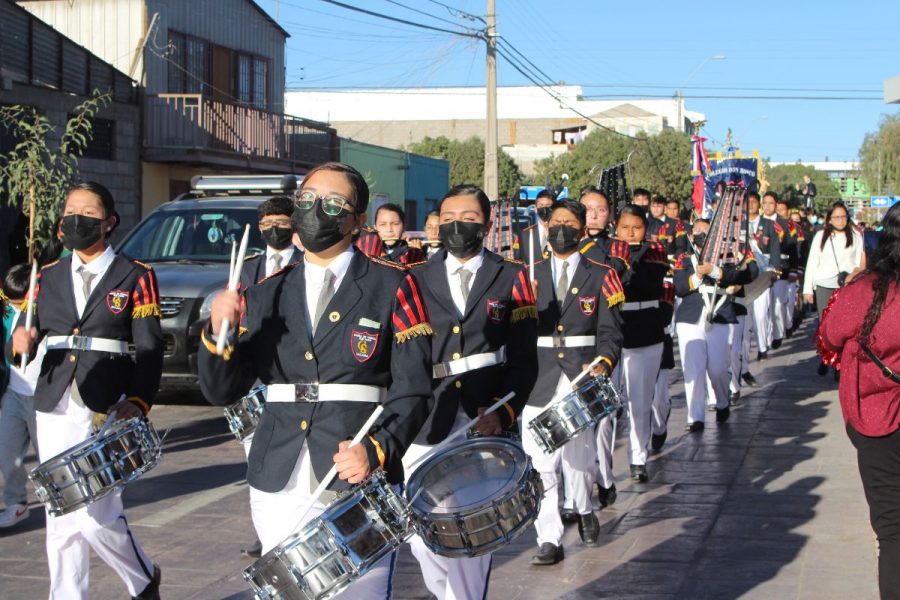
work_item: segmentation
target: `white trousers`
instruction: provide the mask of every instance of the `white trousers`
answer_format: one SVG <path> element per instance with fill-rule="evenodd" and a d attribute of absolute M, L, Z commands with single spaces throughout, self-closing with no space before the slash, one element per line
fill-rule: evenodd
<path fill-rule="evenodd" d="M 545 542 L 559 546 L 565 529 L 558 511 L 558 491 L 559 483 L 558 472 L 562 469 L 565 480 L 566 498 L 572 501 L 574 509 L 581 515 L 592 513 L 591 494 L 596 471 L 594 437 L 594 432 L 590 429 L 583 432 L 552 453 L 546 453 L 539 447 L 527 426 L 535 418 L 543 411 L 545 407 L 528 405 L 524 407 L 522 415 L 523 425 L 523 449 L 531 457 L 533 466 L 540 474 L 544 489 L 544 494 L 539 513 L 535 523 L 538 547 Z M 554 397 L 571 391 L 570 380 L 562 373 Z"/>
<path fill-rule="evenodd" d="M 729 337 L 734 327 L 722 324 L 708 324 L 702 318 L 700 324 L 676 323 L 688 411 L 687 424 L 706 421 L 704 412 L 707 401 L 707 376 L 709 381 L 716 407 L 720 409 L 728 407 L 729 371 L 731 355 L 729 348 Z"/>
<path fill-rule="evenodd" d="M 660 369 L 655 386 L 652 410 L 652 435 L 661 435 L 667 432 L 667 424 L 671 411 L 671 399 L 669 391 L 669 387 L 670 369 Z"/>
<path fill-rule="evenodd" d="M 770 288 L 758 296 L 753 302 L 752 309 L 755 333 L 759 352 L 767 352 L 770 347 L 773 337 L 773 327 L 772 300 L 774 295 L 773 288 Z"/>
<path fill-rule="evenodd" d="M 490 554 L 471 558 L 450 558 L 435 554 L 427 546 L 418 534 L 411 536 L 409 542 L 412 553 L 419 563 L 426 586 L 430 592 L 440 600 L 480 600 L 486 597 L 491 570 L 492 558 Z M 424 432 L 430 429 L 430 421 L 423 427 L 422 432 L 408 449 L 403 458 L 403 464 L 407 479 L 415 471 L 409 467 L 434 446 L 426 444 Z M 462 428 L 470 419 L 460 406 L 450 433 Z M 466 437 L 459 437 L 457 441 L 464 441 Z"/>
<path fill-rule="evenodd" d="M 250 502 L 252 519 L 264 554 L 271 550 L 304 525 L 321 515 L 327 506 L 317 501 L 302 521 L 298 521 L 301 512 L 307 505 L 312 496 L 311 481 L 311 459 L 305 442 L 287 484 L 281 491 L 273 493 L 261 491 L 250 486 Z M 357 599 L 364 600 L 389 597 L 396 556 L 396 552 L 392 552 L 380 561 L 364 575 L 339 594 L 333 597 L 343 600 Z"/>
<path fill-rule="evenodd" d="M 799 281 L 789 281 L 787 295 L 786 308 L 788 317 L 787 322 L 789 328 L 793 326 L 793 322 L 794 314 L 797 303 L 797 299 L 799 291 Z"/>
<path fill-rule="evenodd" d="M 648 457 L 652 426 L 652 409 L 656 386 L 663 350 L 663 342 L 638 348 L 623 349 L 620 364 L 613 374 L 614 382 L 621 391 L 623 398 L 627 401 L 629 418 L 629 445 L 630 465 L 645 465 Z M 598 457 L 604 442 L 601 438 L 603 422 L 597 432 Z"/>
<path fill-rule="evenodd" d="M 790 304 L 790 285 L 788 281 L 784 279 L 779 279 L 774 283 L 773 290 L 773 339 L 784 339 L 786 330 L 792 326 L 793 310 L 793 305 Z"/>
<path fill-rule="evenodd" d="M 745 361 L 745 345 L 744 341 L 746 336 L 747 322 L 753 319 L 748 319 L 746 315 L 740 315 L 736 317 L 738 324 L 731 326 L 732 330 L 730 344 L 731 353 L 729 391 L 734 394 L 741 390 L 741 375 L 747 371 L 749 361 Z"/>
<path fill-rule="evenodd" d="M 50 600 L 88 599 L 89 595 L 89 566 L 91 549 L 116 572 L 126 585 L 129 595 L 135 596 L 142 592 L 151 581 L 154 569 L 152 561 L 147 557 L 128 526 L 125 516 L 120 492 L 114 492 L 91 504 L 65 515 L 54 517 L 47 513 L 46 524 L 46 545 L 50 574 Z M 75 403 L 67 393 L 52 413 L 36 412 L 36 424 L 40 461 L 44 462 L 82 442 L 90 436 L 92 412 L 87 408 Z"/>

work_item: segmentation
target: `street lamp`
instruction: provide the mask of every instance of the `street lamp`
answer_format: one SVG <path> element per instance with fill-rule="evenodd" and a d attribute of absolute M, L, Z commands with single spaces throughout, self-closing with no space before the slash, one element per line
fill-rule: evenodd
<path fill-rule="evenodd" d="M 676 91 L 678 131 L 684 132 L 684 99 L 682 90 L 702 69 L 708 62 L 715 60 L 726 60 L 726 55 L 713 55 L 704 59 L 691 73 L 682 83 Z"/>

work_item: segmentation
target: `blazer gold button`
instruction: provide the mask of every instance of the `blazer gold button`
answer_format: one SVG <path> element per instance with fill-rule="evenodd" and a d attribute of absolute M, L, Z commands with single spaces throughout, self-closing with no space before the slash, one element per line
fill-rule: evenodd
<path fill-rule="evenodd" d="M 332 323 L 337 322 L 340 318 L 340 314 L 336 311 L 329 313 L 329 319 Z"/>
<path fill-rule="evenodd" d="M 302 420 L 300 423 L 300 429 L 304 431 L 307 430 L 308 426 L 308 422 L 306 420 Z"/>
<path fill-rule="evenodd" d="M 457 360 L 461 358 L 461 357 L 460 353 L 453 353 L 452 358 L 453 360 Z"/>
<path fill-rule="evenodd" d="M 562 325 L 558 325 L 557 330 L 560 332 L 564 331 L 564 326 Z"/>
<path fill-rule="evenodd" d="M 459 326 L 457 325 L 456 325 L 452 328 L 452 332 L 455 334 L 459 334 L 461 330 Z"/>
<path fill-rule="evenodd" d="M 74 363 L 76 362 L 76 358 L 74 354 L 70 354 L 68 358 L 68 359 L 70 363 Z"/>
<path fill-rule="evenodd" d="M 309 361 L 309 360 L 313 360 L 314 356 L 312 352 L 308 351 L 306 351 L 304 355 L 305 359 Z"/>
<path fill-rule="evenodd" d="M 572 295 L 573 294 L 577 294 L 578 292 L 579 291 L 577 287 L 573 287 L 571 290 Z"/>
<path fill-rule="evenodd" d="M 560 359 L 564 358 L 565 354 L 563 352 L 559 352 L 558 354 L 558 358 Z"/>
<path fill-rule="evenodd" d="M 462 387 L 462 382 L 459 380 L 458 379 L 455 383 L 455 387 L 458 389 Z"/>

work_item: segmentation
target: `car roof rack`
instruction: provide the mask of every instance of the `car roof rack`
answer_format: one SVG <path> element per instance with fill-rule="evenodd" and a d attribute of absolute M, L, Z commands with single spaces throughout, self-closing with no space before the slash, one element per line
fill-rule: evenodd
<path fill-rule="evenodd" d="M 199 192 L 203 195 L 243 195 L 285 193 L 291 193 L 297 190 L 303 179 L 303 175 L 286 174 L 282 175 L 204 175 L 194 176 L 191 180 L 191 191 L 195 193 Z"/>

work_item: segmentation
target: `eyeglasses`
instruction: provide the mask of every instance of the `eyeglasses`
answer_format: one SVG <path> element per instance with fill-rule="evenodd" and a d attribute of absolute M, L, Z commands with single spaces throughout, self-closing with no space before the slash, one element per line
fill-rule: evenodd
<path fill-rule="evenodd" d="M 349 213 L 354 212 L 354 206 L 349 200 L 337 194 L 329 194 L 325 196 L 319 196 L 314 192 L 310 190 L 302 190 L 297 196 L 295 203 L 295 207 L 300 210 L 307 210 L 313 207 L 317 199 L 321 199 L 323 212 L 330 216 L 339 216 L 345 211 Z"/>

